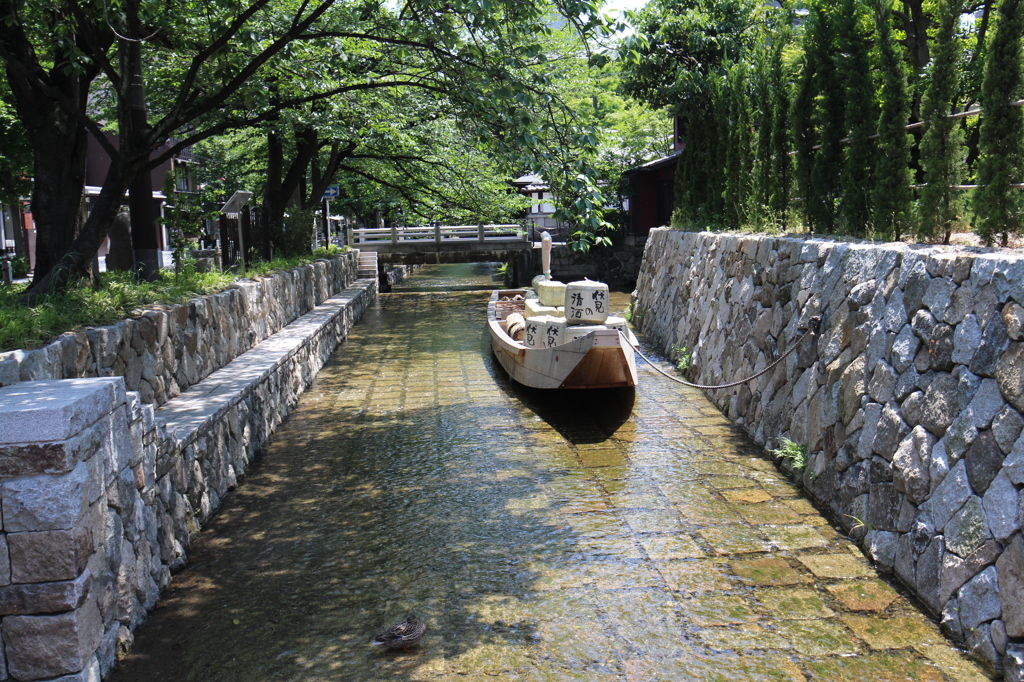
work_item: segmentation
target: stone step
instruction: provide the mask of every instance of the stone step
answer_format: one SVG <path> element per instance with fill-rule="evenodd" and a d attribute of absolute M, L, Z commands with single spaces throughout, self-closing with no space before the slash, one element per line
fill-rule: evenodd
<path fill-rule="evenodd" d="M 376 277 L 378 272 L 377 253 L 371 251 L 367 252 L 360 252 L 358 262 L 358 273 L 360 277 Z"/>

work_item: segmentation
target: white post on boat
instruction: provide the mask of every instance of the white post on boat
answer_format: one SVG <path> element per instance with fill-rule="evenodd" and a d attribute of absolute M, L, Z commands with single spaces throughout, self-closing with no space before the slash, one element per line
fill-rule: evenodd
<path fill-rule="evenodd" d="M 552 241 L 550 234 L 546 231 L 541 233 L 542 251 L 542 274 L 549 276 L 551 276 L 551 267 L 550 269 Z"/>

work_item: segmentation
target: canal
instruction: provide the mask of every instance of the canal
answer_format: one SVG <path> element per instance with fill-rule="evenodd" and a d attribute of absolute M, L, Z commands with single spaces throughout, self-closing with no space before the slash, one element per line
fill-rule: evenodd
<path fill-rule="evenodd" d="M 118 681 L 399 680 L 983 680 L 984 674 L 950 645 L 918 607 L 873 571 L 858 549 L 831 526 L 747 439 L 733 429 L 704 395 L 642 369 L 638 390 L 546 393 L 511 385 L 490 354 L 484 319 L 494 266 L 426 266 L 372 307 L 337 351 L 245 479 L 192 544 L 189 565 L 180 572 L 111 678 Z M 406 653 L 369 647 L 373 635 L 415 613 L 429 628 L 419 647 Z M 629 294 L 613 294 L 613 313 L 625 310 Z"/>

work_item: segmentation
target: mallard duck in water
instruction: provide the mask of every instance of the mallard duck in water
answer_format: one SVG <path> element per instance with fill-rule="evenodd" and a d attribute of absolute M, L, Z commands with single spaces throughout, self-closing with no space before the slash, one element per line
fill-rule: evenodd
<path fill-rule="evenodd" d="M 427 629 L 425 624 L 417 619 L 414 615 L 410 615 L 406 620 L 390 628 L 377 636 L 371 641 L 371 645 L 378 646 L 382 645 L 394 649 L 400 648 L 407 651 L 416 645 Z"/>

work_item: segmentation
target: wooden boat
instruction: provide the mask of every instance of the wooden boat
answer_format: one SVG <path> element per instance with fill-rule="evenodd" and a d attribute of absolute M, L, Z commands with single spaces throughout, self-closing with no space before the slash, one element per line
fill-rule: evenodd
<path fill-rule="evenodd" d="M 604 388 L 631 387 L 638 384 L 634 350 L 637 346 L 637 340 L 630 330 L 624 334 L 615 329 L 597 330 L 585 336 L 552 348 L 530 348 L 510 337 L 506 330 L 506 318 L 513 312 L 524 312 L 526 290 L 499 290 L 492 293 L 488 306 L 488 324 L 492 349 L 499 362 L 514 381 L 535 388 Z M 512 300 L 518 295 L 520 300 Z"/>

